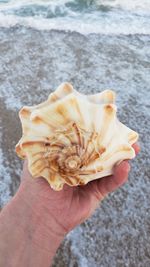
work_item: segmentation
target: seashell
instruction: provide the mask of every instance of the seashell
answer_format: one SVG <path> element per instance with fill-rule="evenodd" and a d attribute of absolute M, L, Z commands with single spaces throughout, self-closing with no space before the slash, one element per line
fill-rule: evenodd
<path fill-rule="evenodd" d="M 130 159 L 134 158 L 135 154 L 132 144 L 136 142 L 138 138 L 138 134 L 120 122 L 116 117 L 117 108 L 115 104 L 115 93 L 111 90 L 106 90 L 100 93 L 93 95 L 83 95 L 78 92 L 68 83 L 64 83 L 59 86 L 56 91 L 51 94 L 45 102 L 35 106 L 26 106 L 21 109 L 19 114 L 22 125 L 23 136 L 16 146 L 16 151 L 19 157 L 28 159 L 28 168 L 33 177 L 43 176 L 54 190 L 61 190 L 65 183 L 71 186 L 83 185 L 95 179 L 103 177 L 112 174 L 114 165 L 125 159 Z"/>

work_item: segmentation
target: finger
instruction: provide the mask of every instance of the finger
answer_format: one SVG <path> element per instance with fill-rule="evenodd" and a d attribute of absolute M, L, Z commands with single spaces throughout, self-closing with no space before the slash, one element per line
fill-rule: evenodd
<path fill-rule="evenodd" d="M 131 146 L 134 148 L 136 156 L 140 151 L 140 146 L 136 143 Z"/>
<path fill-rule="evenodd" d="M 126 161 L 124 161 L 119 164 L 119 165 L 114 168 L 114 174 L 110 176 L 102 178 L 103 179 L 98 180 L 97 187 L 98 185 L 98 189 L 100 193 L 100 195 L 102 195 L 104 197 L 109 193 L 115 190 L 126 182 L 128 178 L 128 174 L 130 170 L 130 166 L 128 162 Z"/>

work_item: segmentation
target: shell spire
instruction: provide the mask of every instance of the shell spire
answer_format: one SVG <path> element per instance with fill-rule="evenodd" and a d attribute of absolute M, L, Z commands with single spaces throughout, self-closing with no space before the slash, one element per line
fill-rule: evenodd
<path fill-rule="evenodd" d="M 100 93 L 93 95 L 84 95 L 78 92 L 68 83 L 63 83 L 50 95 L 46 101 L 38 105 L 30 107 L 27 106 L 22 108 L 19 114 L 22 125 L 22 137 L 16 146 L 16 151 L 19 157 L 28 159 L 28 167 L 31 174 L 35 178 L 41 176 L 46 179 L 52 188 L 57 191 L 62 189 L 65 183 L 71 186 L 83 185 L 88 183 L 89 181 L 109 175 L 113 173 L 113 166 L 117 163 L 125 159 L 130 159 L 134 158 L 135 154 L 132 144 L 136 142 L 138 138 L 138 134 L 120 122 L 116 117 L 117 108 L 115 104 L 115 93 L 111 90 L 106 90 Z"/>

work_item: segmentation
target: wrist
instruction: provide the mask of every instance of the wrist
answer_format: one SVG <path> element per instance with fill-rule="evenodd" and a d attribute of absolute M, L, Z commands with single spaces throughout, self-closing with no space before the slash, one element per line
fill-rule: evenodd
<path fill-rule="evenodd" d="M 39 248 L 46 250 L 51 253 L 55 253 L 60 244 L 64 238 L 65 234 L 63 230 L 55 221 L 54 214 L 49 212 L 46 207 L 44 207 L 43 203 L 38 197 L 36 190 L 35 191 L 30 187 L 23 186 L 21 185 L 12 201 L 12 206 L 11 204 L 12 215 L 15 221 L 19 224 L 21 229 L 26 233 L 29 231 L 33 244 Z"/>
<path fill-rule="evenodd" d="M 39 202 L 33 194 L 29 194 L 29 191 L 21 186 L 16 194 L 9 203 L 5 206 L 0 215 L 0 233 L 1 237 L 0 246 L 0 266 L 6 266 L 6 257 L 7 259 L 7 266 L 20 266 L 20 258 L 21 260 L 21 266 L 27 266 L 27 262 L 30 261 L 29 266 L 48 266 L 52 260 L 54 256 L 56 251 L 64 237 L 64 234 L 58 226 L 54 224 L 54 219 L 40 207 Z M 13 263 L 11 262 L 13 257 Z"/>

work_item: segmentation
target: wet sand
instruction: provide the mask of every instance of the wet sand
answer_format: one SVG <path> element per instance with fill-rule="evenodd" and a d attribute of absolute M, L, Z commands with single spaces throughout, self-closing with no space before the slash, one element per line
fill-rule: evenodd
<path fill-rule="evenodd" d="M 150 155 L 149 151 L 150 143 L 149 135 L 150 125 L 150 91 L 149 87 L 150 81 L 149 71 L 150 67 L 149 60 L 150 53 L 149 49 L 150 37 L 142 35 L 117 36 L 99 35 L 93 34 L 85 36 L 75 33 L 69 33 L 54 31 L 40 31 L 18 27 L 10 29 L 0 29 L 0 123 L 1 130 L 0 170 L 0 203 L 1 207 L 14 195 L 19 185 L 22 162 L 16 156 L 14 148 L 21 135 L 21 129 L 17 111 L 24 105 L 30 105 L 38 103 L 46 99 L 49 93 L 58 86 L 61 82 L 68 81 L 72 83 L 76 89 L 83 93 L 95 93 L 108 88 L 114 88 L 117 94 L 118 115 L 121 121 L 130 127 L 139 132 L 142 150 L 139 156 L 132 161 L 132 167 L 128 183 L 104 200 L 99 208 L 92 217 L 68 235 L 57 253 L 53 266 L 58 267 L 144 267 L 150 267 L 150 196 Z"/>

